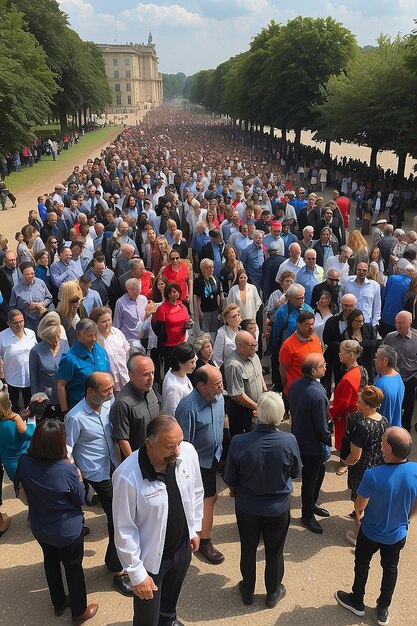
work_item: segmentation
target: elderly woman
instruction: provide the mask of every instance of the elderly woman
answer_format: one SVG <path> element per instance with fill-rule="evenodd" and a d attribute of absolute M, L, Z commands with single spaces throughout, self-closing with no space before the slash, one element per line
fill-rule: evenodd
<path fill-rule="evenodd" d="M 62 325 L 66 331 L 68 342 L 70 347 L 75 343 L 76 337 L 76 332 L 75 330 L 78 322 L 87 316 L 83 306 L 82 307 L 83 293 L 79 285 L 78 281 L 68 281 L 62 283 L 59 289 L 58 296 L 59 303 L 56 308 L 56 312 L 60 315 Z"/>
<path fill-rule="evenodd" d="M 245 269 L 237 271 L 235 283 L 230 290 L 227 299 L 228 304 L 234 303 L 238 305 L 241 313 L 242 319 L 255 318 L 256 320 L 257 313 L 262 303 L 260 296 L 256 287 L 248 282 L 248 275 Z"/>
<path fill-rule="evenodd" d="M 106 352 L 97 342 L 98 329 L 96 323 L 88 318 L 84 318 L 78 322 L 76 329 L 76 341 L 69 351 L 62 357 L 59 367 L 57 378 L 57 387 L 59 402 L 62 410 L 65 415 L 70 409 L 83 399 L 85 391 L 85 382 L 88 375 L 94 372 L 106 372 L 111 373 L 110 363 Z"/>
<path fill-rule="evenodd" d="M 82 623 L 94 616 L 98 608 L 97 604 L 88 605 L 82 563 L 84 546 L 82 505 L 85 499 L 85 489 L 81 474 L 74 464 L 68 461 L 65 431 L 62 423 L 48 419 L 38 425 L 27 452 L 20 460 L 16 475 L 15 483 L 16 487 L 23 485 L 29 506 L 29 522 L 32 533 L 42 549 L 44 560 L 44 568 L 55 615 L 61 617 L 66 607 L 70 606 L 74 623 Z M 66 596 L 62 578 L 61 562 L 64 568 L 68 587 L 69 596 Z"/>
<path fill-rule="evenodd" d="M 59 317 L 54 311 L 46 315 L 41 321 L 38 328 L 38 336 L 41 341 L 31 349 L 29 356 L 29 365 L 31 389 L 31 394 L 42 392 L 46 393 L 49 398 L 49 403 L 45 410 L 44 415 L 45 418 L 56 418 L 63 419 L 63 415 L 59 403 L 57 388 L 57 376 L 60 362 L 64 353 L 69 350 L 69 345 L 67 340 L 61 338 L 61 326 Z"/>
<path fill-rule="evenodd" d="M 20 394 L 22 397 L 24 408 L 28 406 L 31 396 L 30 379 L 29 356 L 31 349 L 36 345 L 37 341 L 34 331 L 25 327 L 24 317 L 22 313 L 16 309 L 11 309 L 8 313 L 7 318 L 9 328 L 0 333 L 0 378 L 7 384 L 13 411 L 17 413 L 19 410 Z"/>
<path fill-rule="evenodd" d="M 184 342 L 175 347 L 170 356 L 170 368 L 166 373 L 163 381 L 162 390 L 162 413 L 168 414 L 174 416 L 176 408 L 182 398 L 190 394 L 193 390 L 193 386 L 188 376 L 194 371 L 196 364 L 196 356 L 194 348 L 189 343 Z"/>
<path fill-rule="evenodd" d="M 362 348 L 357 340 L 348 340 L 341 341 L 339 349 L 339 356 L 341 364 L 345 366 L 345 373 L 335 389 L 333 402 L 329 409 L 329 412 L 334 421 L 335 445 L 336 450 L 341 450 L 342 442 L 346 429 L 346 423 L 348 415 L 356 410 L 359 391 L 364 381 L 363 369 L 357 362 L 362 354 Z M 342 475 L 348 471 L 341 458 L 341 462 L 336 472 L 337 475 Z"/>
<path fill-rule="evenodd" d="M 220 281 L 214 274 L 214 263 L 211 259 L 205 258 L 200 263 L 201 274 L 194 280 L 193 289 L 196 298 L 197 310 L 200 326 L 203 331 L 211 334 L 214 340 L 219 324 L 219 314 L 222 309 L 223 301 L 222 289 Z"/>
<path fill-rule="evenodd" d="M 220 368 L 226 359 L 236 347 L 235 342 L 239 327 L 242 320 L 239 305 L 232 303 L 226 306 L 222 314 L 224 325 L 218 330 L 214 344 L 213 351 L 213 358 Z"/>
<path fill-rule="evenodd" d="M 258 422 L 253 431 L 232 439 L 226 464 L 224 479 L 230 488 L 230 495 L 235 498 L 235 509 L 241 547 L 240 567 L 242 579 L 238 585 L 243 604 L 252 605 L 256 579 L 256 556 L 261 532 L 265 549 L 265 568 L 266 606 L 273 609 L 286 592 L 285 587 L 282 582 L 284 571 L 284 561 L 283 552 L 290 521 L 290 497 L 293 490 L 292 480 L 301 473 L 301 461 L 298 446 L 295 438 L 292 434 L 278 431 L 278 427 L 284 415 L 284 405 L 280 396 L 272 392 L 265 392 L 259 399 L 257 405 L 257 416 Z"/>
<path fill-rule="evenodd" d="M 93 308 L 89 317 L 97 324 L 98 332 L 98 342 L 108 355 L 111 370 L 114 380 L 114 393 L 117 394 L 130 379 L 128 374 L 127 365 L 127 360 L 130 353 L 130 345 L 125 336 L 119 329 L 112 326 L 112 312 L 110 308 L 102 306 Z"/>
<path fill-rule="evenodd" d="M 317 265 L 323 268 L 328 258 L 337 254 L 339 249 L 339 244 L 336 242 L 331 241 L 332 230 L 328 227 L 324 227 L 320 233 L 320 239 L 313 245 L 313 249 L 315 249 L 317 254 Z"/>
<path fill-rule="evenodd" d="M 347 449 L 340 452 L 344 462 L 348 467 L 348 486 L 351 490 L 351 501 L 356 501 L 358 487 L 366 470 L 384 463 L 381 445 L 382 436 L 389 425 L 388 420 L 377 411 L 384 398 L 383 392 L 375 386 L 369 385 L 364 387 L 358 397 L 357 406 L 357 411 L 349 415 L 347 422 L 346 431 L 348 435 L 349 443 Z M 356 530 L 347 532 L 346 536 L 349 542 L 356 544 L 356 538 L 360 527 L 356 524 Z"/>

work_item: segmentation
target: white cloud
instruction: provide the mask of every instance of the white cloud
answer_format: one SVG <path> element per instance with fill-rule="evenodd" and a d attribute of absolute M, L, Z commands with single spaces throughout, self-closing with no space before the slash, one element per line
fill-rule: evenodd
<path fill-rule="evenodd" d="M 121 12 L 122 17 L 128 19 L 135 19 L 145 24 L 154 23 L 159 27 L 168 24 L 172 27 L 203 27 L 205 22 L 199 14 L 188 11 L 183 7 L 176 4 L 172 5 L 163 5 L 138 3 L 133 9 L 126 9 Z M 175 37 L 177 34 L 181 35 L 180 33 L 174 33 Z"/>

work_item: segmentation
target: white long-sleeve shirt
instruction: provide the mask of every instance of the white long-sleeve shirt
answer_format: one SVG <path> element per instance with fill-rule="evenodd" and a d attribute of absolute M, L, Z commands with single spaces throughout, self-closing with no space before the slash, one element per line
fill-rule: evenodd
<path fill-rule="evenodd" d="M 157 478 L 143 476 L 139 460 L 139 451 L 134 451 L 116 470 L 113 475 L 113 503 L 114 537 L 117 552 L 123 567 L 128 574 L 132 585 L 137 585 L 145 580 L 149 572 L 158 573 L 160 568 L 165 540 L 168 514 L 168 495 L 165 483 Z M 203 513 L 203 497 L 204 493 L 199 465 L 197 452 L 191 444 L 183 442 L 180 447 L 180 454 L 177 460 L 175 472 L 177 484 L 180 492 L 189 531 L 190 539 L 194 538 L 201 529 Z"/>
<path fill-rule="evenodd" d="M 376 281 L 365 278 L 365 282 L 361 285 L 357 284 L 355 276 L 350 276 L 345 286 L 344 291 L 345 294 L 352 294 L 356 296 L 357 300 L 357 308 L 361 310 L 363 314 L 365 323 L 371 323 L 373 327 L 378 324 L 381 316 L 381 293 L 380 286 Z"/>

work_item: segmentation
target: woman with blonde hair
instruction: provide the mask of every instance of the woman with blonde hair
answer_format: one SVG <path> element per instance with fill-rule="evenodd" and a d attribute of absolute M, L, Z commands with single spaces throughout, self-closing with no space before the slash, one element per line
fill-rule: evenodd
<path fill-rule="evenodd" d="M 61 322 L 67 334 L 67 336 L 70 347 L 73 345 L 76 339 L 75 329 L 78 322 L 83 318 L 88 317 L 82 305 L 83 293 L 79 285 L 78 281 L 69 281 L 61 284 L 58 294 L 58 298 L 59 302 L 56 310 L 61 319 Z"/>
<path fill-rule="evenodd" d="M 350 271 L 353 275 L 356 271 L 356 267 L 360 262 L 368 263 L 369 257 L 369 252 L 368 245 L 365 239 L 359 230 L 353 230 L 349 235 L 347 245 L 352 249 L 353 253 L 349 261 L 349 265 Z"/>
<path fill-rule="evenodd" d="M 214 340 L 219 324 L 219 314 L 222 309 L 223 301 L 223 297 L 221 284 L 219 280 L 214 274 L 214 261 L 208 258 L 200 260 L 200 275 L 194 280 L 193 287 L 193 292 L 195 296 L 200 327 L 202 331 L 210 333 Z"/>
<path fill-rule="evenodd" d="M 169 255 L 171 251 L 171 247 L 168 243 L 167 238 L 163 235 L 157 236 L 157 247 L 153 256 L 152 257 L 152 265 L 151 270 L 154 275 L 158 274 L 161 268 L 165 267 L 170 264 Z"/>
<path fill-rule="evenodd" d="M 236 347 L 235 342 L 236 336 L 239 330 L 239 327 L 242 320 L 239 306 L 234 303 L 229 303 L 224 309 L 222 315 L 224 325 L 218 330 L 214 344 L 213 351 L 213 360 L 221 367 L 227 357 Z"/>

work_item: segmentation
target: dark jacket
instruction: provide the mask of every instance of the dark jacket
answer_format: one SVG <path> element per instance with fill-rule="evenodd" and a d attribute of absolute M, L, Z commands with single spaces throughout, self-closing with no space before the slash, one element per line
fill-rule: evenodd
<path fill-rule="evenodd" d="M 316 250 L 317 256 L 317 264 L 321 267 L 323 267 L 324 263 L 324 256 L 323 247 L 320 241 L 318 241 L 313 245 L 313 249 Z M 339 244 L 335 242 L 330 242 L 330 243 L 332 250 L 330 256 L 334 256 L 337 255 L 339 248 Z"/>
<path fill-rule="evenodd" d="M 308 376 L 303 375 L 301 378 L 293 382 L 289 391 L 289 399 L 291 415 L 291 431 L 296 438 L 299 446 L 301 455 L 312 456 L 318 456 L 322 454 L 322 445 L 331 445 L 331 436 L 328 425 L 328 402 L 325 390 L 320 382 Z"/>
<path fill-rule="evenodd" d="M 274 254 L 264 261 L 262 271 L 262 276 L 261 287 L 262 289 L 264 302 L 269 298 L 272 292 L 279 288 L 279 284 L 275 280 L 278 270 L 280 266 L 286 259 L 285 257 L 279 254 Z"/>

